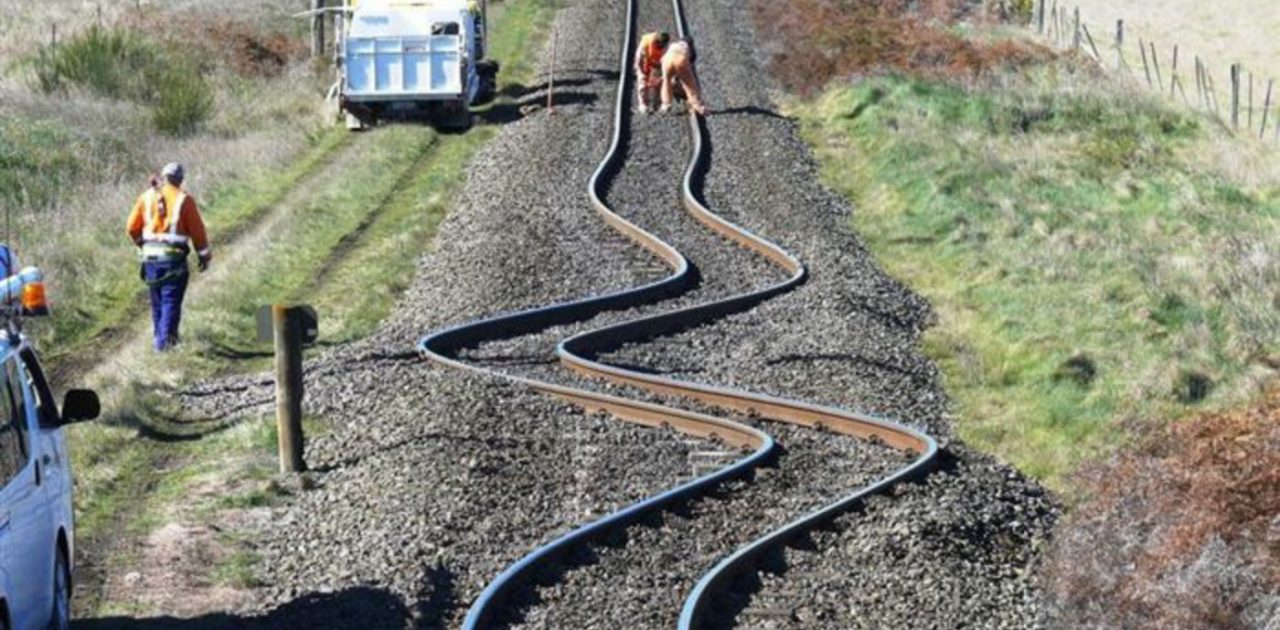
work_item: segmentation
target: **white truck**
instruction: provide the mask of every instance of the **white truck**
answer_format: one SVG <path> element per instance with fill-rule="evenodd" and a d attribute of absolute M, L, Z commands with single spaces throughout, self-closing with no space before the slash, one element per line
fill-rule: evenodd
<path fill-rule="evenodd" d="M 349 0 L 336 21 L 337 98 L 340 110 L 345 114 L 348 128 L 361 129 L 388 118 L 425 117 L 444 127 L 465 128 L 471 124 L 470 106 L 493 98 L 498 64 L 484 59 L 487 37 L 485 0 Z"/>

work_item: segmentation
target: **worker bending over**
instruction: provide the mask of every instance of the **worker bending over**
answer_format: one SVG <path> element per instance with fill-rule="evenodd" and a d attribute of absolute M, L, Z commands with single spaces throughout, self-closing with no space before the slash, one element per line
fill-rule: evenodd
<path fill-rule="evenodd" d="M 661 112 L 669 111 L 674 96 L 682 93 L 690 108 L 699 115 L 705 115 L 706 109 L 702 101 L 700 88 L 694 71 L 695 55 L 692 42 L 685 40 L 677 40 L 669 45 L 661 60 L 662 75 L 661 80 Z"/>
<path fill-rule="evenodd" d="M 652 32 L 642 36 L 636 52 L 635 61 L 636 84 L 639 112 L 648 113 L 657 99 L 661 80 L 662 59 L 670 40 L 670 35 L 665 32 Z"/>
<path fill-rule="evenodd" d="M 163 351 L 177 344 L 182 305 L 189 278 L 187 258 L 192 246 L 196 249 L 199 269 L 206 270 L 212 256 L 204 223 L 194 200 L 183 191 L 184 169 L 180 164 L 170 163 L 163 168 L 159 179 L 153 179 L 150 186 L 138 199 L 128 219 L 127 234 L 139 248 L 141 264 L 141 277 L 149 288 L 156 351 Z"/>

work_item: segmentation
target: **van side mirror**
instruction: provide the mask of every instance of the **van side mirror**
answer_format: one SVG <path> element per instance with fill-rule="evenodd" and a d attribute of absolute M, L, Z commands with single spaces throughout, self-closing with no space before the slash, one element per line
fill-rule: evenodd
<path fill-rule="evenodd" d="M 71 389 L 66 392 L 62 407 L 62 425 L 83 421 L 92 420 L 99 416 L 101 409 L 99 398 L 94 390 L 82 389 Z"/>

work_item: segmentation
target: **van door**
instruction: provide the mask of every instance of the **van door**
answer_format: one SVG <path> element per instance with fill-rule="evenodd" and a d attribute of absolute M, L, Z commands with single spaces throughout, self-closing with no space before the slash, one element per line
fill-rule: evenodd
<path fill-rule="evenodd" d="M 0 496 L 0 523 L 7 521 L 3 551 L 5 570 L 10 576 L 22 576 L 10 582 L 9 604 L 15 630 L 44 627 L 52 608 L 52 573 L 54 561 L 55 544 L 51 535 L 48 507 L 41 487 L 39 466 L 31 454 L 32 448 L 21 384 L 10 379 L 10 370 L 3 370 L 3 385 L 0 389 L 0 483 L 4 484 Z"/>

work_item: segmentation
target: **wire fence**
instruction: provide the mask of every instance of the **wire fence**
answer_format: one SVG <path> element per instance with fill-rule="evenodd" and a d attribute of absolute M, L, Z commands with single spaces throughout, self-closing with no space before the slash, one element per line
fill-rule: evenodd
<path fill-rule="evenodd" d="M 1080 10 L 1054 0 L 1036 0 L 1029 26 L 1054 46 L 1091 57 L 1105 68 L 1113 68 L 1126 80 L 1143 85 L 1169 99 L 1213 116 L 1238 136 L 1255 137 L 1261 140 L 1280 141 L 1280 89 L 1273 78 L 1264 78 L 1239 63 L 1231 63 L 1226 74 L 1229 83 L 1220 88 L 1212 66 L 1198 55 L 1190 56 L 1177 45 L 1161 50 L 1155 42 L 1138 39 L 1127 38 L 1124 20 L 1117 20 L 1113 32 L 1091 30 L 1081 18 Z"/>

